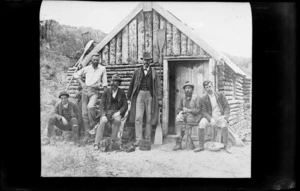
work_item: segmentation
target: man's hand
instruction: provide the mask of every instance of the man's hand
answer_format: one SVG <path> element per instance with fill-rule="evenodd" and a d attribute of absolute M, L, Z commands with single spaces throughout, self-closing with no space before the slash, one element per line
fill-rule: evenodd
<path fill-rule="evenodd" d="M 159 106 L 162 106 L 163 104 L 162 100 L 159 100 L 158 103 Z"/>
<path fill-rule="evenodd" d="M 212 126 L 214 126 L 216 122 L 214 118 L 211 118 L 210 122 Z"/>
<path fill-rule="evenodd" d="M 102 122 L 105 123 L 108 121 L 106 116 L 102 116 L 101 119 Z"/>
<path fill-rule="evenodd" d="M 120 115 L 120 111 L 119 111 L 115 113 L 114 113 L 112 117 L 114 119 Z"/>
<path fill-rule="evenodd" d="M 67 125 L 68 124 L 67 120 L 63 117 L 62 116 L 62 121 L 64 125 Z"/>
<path fill-rule="evenodd" d="M 183 107 L 183 113 L 190 113 L 191 111 L 191 110 L 185 107 Z"/>

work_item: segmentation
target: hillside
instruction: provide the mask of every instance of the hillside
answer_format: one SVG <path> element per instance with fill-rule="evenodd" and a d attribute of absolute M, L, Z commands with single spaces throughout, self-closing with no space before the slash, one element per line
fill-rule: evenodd
<path fill-rule="evenodd" d="M 252 59 L 250 58 L 243 57 L 233 56 L 227 53 L 223 52 L 227 57 L 243 70 L 247 75 L 251 77 L 252 75 Z"/>
<path fill-rule="evenodd" d="M 57 21 L 53 20 L 46 20 L 40 22 L 40 71 L 41 103 L 41 129 L 44 129 L 50 114 L 53 109 L 53 106 L 59 101 L 58 96 L 59 92 L 65 89 L 67 85 L 67 78 L 66 73 L 69 67 L 74 65 L 80 57 L 83 52 L 84 48 L 84 39 L 81 34 L 87 31 L 91 33 L 91 38 L 97 42 L 99 42 L 104 38 L 106 34 L 101 31 L 90 28 L 84 27 L 74 27 L 66 25 L 60 25 Z"/>

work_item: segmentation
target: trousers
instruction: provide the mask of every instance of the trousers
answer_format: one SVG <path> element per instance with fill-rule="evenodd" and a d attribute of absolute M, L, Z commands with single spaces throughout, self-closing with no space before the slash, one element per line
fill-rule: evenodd
<path fill-rule="evenodd" d="M 102 116 L 100 119 L 100 126 L 97 128 L 95 140 L 95 144 L 99 144 L 100 142 L 103 138 L 103 136 L 106 124 L 108 123 L 112 123 L 112 130 L 111 137 L 112 141 L 116 140 L 118 131 L 121 123 L 121 116 L 119 115 L 118 117 L 114 118 L 112 118 L 112 115 L 118 111 L 116 110 L 108 110 L 107 112 L 107 116 L 106 116 L 108 120 L 107 122 L 104 122 Z"/>
<path fill-rule="evenodd" d="M 49 121 L 48 122 L 48 129 L 47 136 L 50 138 L 54 129 L 54 125 L 55 126 L 60 129 L 64 131 L 71 131 L 73 127 L 73 126 L 77 126 L 78 129 L 78 120 L 75 118 L 71 118 L 71 120 L 67 122 L 69 123 L 66 125 L 64 125 L 61 118 L 60 117 L 56 115 L 57 116 L 54 116 L 50 117 Z"/>
<path fill-rule="evenodd" d="M 98 97 L 98 90 L 94 89 L 95 88 L 88 87 L 87 89 L 82 91 L 82 115 L 84 126 L 85 134 L 88 134 L 88 132 L 91 128 L 92 126 L 96 124 L 95 117 L 96 119 L 96 114 L 95 105 L 97 101 Z"/>
<path fill-rule="evenodd" d="M 143 139 L 142 132 L 144 112 L 146 112 L 146 127 L 145 138 L 148 140 L 152 139 L 151 138 L 151 128 L 152 130 L 151 121 L 151 114 L 152 98 L 151 93 L 148 91 L 146 91 L 140 90 L 137 97 L 136 104 L 136 109 L 135 126 L 136 140 L 141 140 Z"/>

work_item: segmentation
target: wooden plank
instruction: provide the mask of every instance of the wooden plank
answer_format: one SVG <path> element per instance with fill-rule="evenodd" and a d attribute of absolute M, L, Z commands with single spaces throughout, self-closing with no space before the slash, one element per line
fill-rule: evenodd
<path fill-rule="evenodd" d="M 169 61 L 165 60 L 163 62 L 163 76 L 165 80 L 163 80 L 163 105 L 162 114 L 163 116 L 162 121 L 163 135 L 166 136 L 168 132 L 169 120 L 169 79 L 168 62 Z"/>
<path fill-rule="evenodd" d="M 180 32 L 174 25 L 173 28 L 173 55 L 180 55 Z"/>
<path fill-rule="evenodd" d="M 110 43 L 109 54 L 109 64 L 111 65 L 115 65 L 116 63 L 116 39 L 114 38 L 110 41 L 109 45 Z"/>
<path fill-rule="evenodd" d="M 137 63 L 137 24 L 136 19 L 133 19 L 129 24 L 129 58 L 131 59 L 131 63 Z"/>
<path fill-rule="evenodd" d="M 153 35 L 153 31 L 152 22 L 153 18 L 152 17 L 152 12 L 146 12 L 144 13 L 145 25 L 145 51 L 150 53 L 150 54 L 153 58 L 152 54 L 153 55 L 152 45 L 153 45 L 152 39 Z"/>
<path fill-rule="evenodd" d="M 118 33 L 116 42 L 116 64 L 122 64 L 122 33 L 120 33 L 122 32 Z"/>
<path fill-rule="evenodd" d="M 142 64 L 143 62 L 143 60 L 141 58 L 143 57 L 143 53 L 145 50 L 145 39 L 144 30 L 145 32 L 144 27 L 144 12 L 140 12 L 137 17 L 137 22 L 138 32 L 137 36 L 138 40 L 138 63 Z"/>
<path fill-rule="evenodd" d="M 166 44 L 167 50 L 166 55 L 171 56 L 173 55 L 173 32 L 172 25 L 171 23 L 167 21 L 167 27 L 166 40 L 167 38 Z"/>
<path fill-rule="evenodd" d="M 193 42 L 190 38 L 186 38 L 188 39 L 187 42 L 187 55 L 193 55 Z"/>
<path fill-rule="evenodd" d="M 215 66 L 215 62 L 214 58 L 211 58 L 209 61 L 208 74 L 208 78 L 211 82 L 212 81 L 214 88 L 215 91 L 219 89 L 218 88 L 216 85 L 215 75 L 213 74 L 215 74 L 214 71 Z"/>
<path fill-rule="evenodd" d="M 192 54 L 194 56 L 201 56 L 197 54 L 197 50 L 198 46 L 196 43 L 193 43 L 193 47 Z"/>
<path fill-rule="evenodd" d="M 103 62 L 101 63 L 105 66 L 106 65 L 108 65 L 109 61 L 109 44 L 105 46 L 102 52 L 102 56 Z"/>
<path fill-rule="evenodd" d="M 128 63 L 129 49 L 129 27 L 127 24 L 122 31 L 122 63 L 128 64 L 126 63 Z"/>
<path fill-rule="evenodd" d="M 222 57 L 222 55 L 215 50 L 208 44 L 199 37 L 199 35 L 190 28 L 180 21 L 167 11 L 161 7 L 158 3 L 154 2 L 152 5 L 153 9 L 156 11 L 167 20 L 171 23 L 182 32 L 189 37 L 193 41 L 200 46 L 213 57 L 215 57 L 216 60 L 220 60 Z"/>
<path fill-rule="evenodd" d="M 121 22 L 96 46 L 84 59 L 82 62 L 83 66 L 85 66 L 91 59 L 92 55 L 94 52 L 98 52 L 114 37 L 139 13 L 143 8 L 143 3 L 139 3 Z"/>
<path fill-rule="evenodd" d="M 182 55 L 187 55 L 187 36 L 185 34 L 181 33 L 181 44 L 180 42 L 181 52 L 180 50 L 181 54 Z"/>
<path fill-rule="evenodd" d="M 153 62 L 158 62 L 159 60 L 159 50 L 157 38 L 157 31 L 159 28 L 159 16 L 156 11 L 153 11 Z"/>
<path fill-rule="evenodd" d="M 166 24 L 167 24 L 165 19 L 161 16 L 159 16 L 160 22 L 160 27 L 159 25 L 160 29 L 166 29 L 167 28 Z M 165 42 L 164 45 L 162 52 L 163 56 L 166 56 L 167 54 L 166 55 L 167 51 L 166 46 L 167 42 Z"/>

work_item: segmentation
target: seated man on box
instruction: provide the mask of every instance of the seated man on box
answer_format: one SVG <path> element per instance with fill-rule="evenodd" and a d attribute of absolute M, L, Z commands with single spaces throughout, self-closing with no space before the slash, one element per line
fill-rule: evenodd
<path fill-rule="evenodd" d="M 54 126 L 64 131 L 72 131 L 72 138 L 76 144 L 79 138 L 79 125 L 78 123 L 82 120 L 80 111 L 77 105 L 72 102 L 68 100 L 69 96 L 70 95 L 66 92 L 64 91 L 59 94 L 59 98 L 61 99 L 61 102 L 57 103 L 55 107 L 54 111 L 48 122 L 47 133 L 48 140 L 47 143 L 51 142 L 49 141 L 50 138 L 54 129 Z"/>
<path fill-rule="evenodd" d="M 199 122 L 202 117 L 201 110 L 201 102 L 200 97 L 195 94 L 193 94 L 194 89 L 194 85 L 188 81 L 184 84 L 183 88 L 185 92 L 185 96 L 181 98 L 178 109 L 177 108 L 176 125 L 175 123 L 176 129 L 176 144 L 174 148 L 173 147 L 174 152 L 176 150 L 182 149 L 182 147 L 181 143 L 185 133 L 185 123 L 199 123 Z M 193 145 L 192 139 L 190 143 L 191 144 Z M 192 127 L 188 127 L 186 128 L 190 128 Z"/>
<path fill-rule="evenodd" d="M 223 143 L 225 146 L 225 150 L 227 153 L 231 153 L 231 152 L 228 147 L 228 119 L 230 112 L 230 108 L 227 100 L 225 96 L 221 93 L 215 92 L 214 89 L 213 85 L 211 81 L 208 80 L 203 82 L 203 86 L 205 90 L 207 93 L 206 95 L 202 97 L 202 111 L 203 117 L 200 122 L 199 125 L 199 130 L 205 131 L 204 130 L 205 128 L 210 125 L 214 128 L 221 128 L 222 130 Z M 204 145 L 202 143 L 198 148 L 193 151 L 198 152 L 204 149 Z"/>
<path fill-rule="evenodd" d="M 112 77 L 111 82 L 111 87 L 104 91 L 101 98 L 99 116 L 100 114 L 100 124 L 98 128 L 97 128 L 95 141 L 94 146 L 94 150 L 99 150 L 99 144 L 103 137 L 105 125 L 109 122 L 112 123 L 111 143 L 109 151 L 110 150 L 111 150 L 113 144 L 117 139 L 117 135 L 121 121 L 121 120 L 128 108 L 127 99 L 125 92 L 119 88 L 118 87 L 121 83 L 121 78 L 116 74 L 115 73 Z"/>

